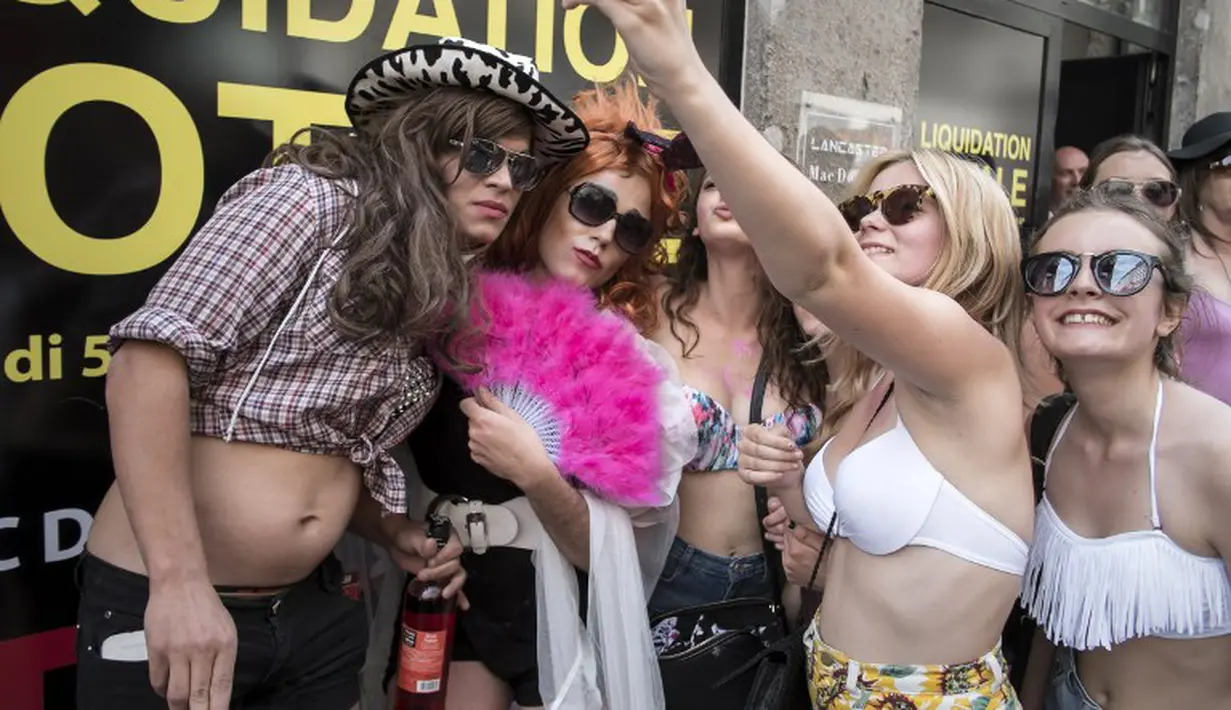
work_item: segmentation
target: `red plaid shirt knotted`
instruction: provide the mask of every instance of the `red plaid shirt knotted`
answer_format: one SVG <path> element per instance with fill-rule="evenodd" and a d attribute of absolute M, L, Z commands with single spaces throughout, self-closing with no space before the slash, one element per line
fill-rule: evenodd
<path fill-rule="evenodd" d="M 145 304 L 110 330 L 113 351 L 126 340 L 156 341 L 176 349 L 187 360 L 191 398 L 190 427 L 194 434 L 265 444 L 299 452 L 343 456 L 363 467 L 364 481 L 374 498 L 393 513 L 406 512 L 405 475 L 389 453 L 421 420 L 439 393 L 440 377 L 418 343 L 392 337 L 360 343 L 346 339 L 333 328 L 327 310 L 329 294 L 340 273 L 344 254 L 334 246 L 348 220 L 351 198 L 348 184 L 329 180 L 295 165 L 258 170 L 244 177 L 223 195 L 213 216 L 189 242 L 183 252 L 150 293 Z"/>

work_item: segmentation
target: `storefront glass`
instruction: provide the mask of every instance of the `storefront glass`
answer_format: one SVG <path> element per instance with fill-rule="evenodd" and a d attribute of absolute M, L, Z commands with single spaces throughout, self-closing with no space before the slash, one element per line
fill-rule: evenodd
<path fill-rule="evenodd" d="M 1134 22 L 1148 26 L 1155 29 L 1164 29 L 1163 24 L 1166 18 L 1167 4 L 1178 0 L 1080 0 L 1084 4 L 1091 5 L 1130 19 Z"/>

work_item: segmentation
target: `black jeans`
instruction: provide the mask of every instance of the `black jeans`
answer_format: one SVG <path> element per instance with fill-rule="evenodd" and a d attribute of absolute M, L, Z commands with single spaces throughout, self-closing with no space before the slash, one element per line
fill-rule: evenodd
<path fill-rule="evenodd" d="M 238 642 L 231 707 L 246 709 L 347 710 L 360 700 L 359 672 L 364 661 L 367 642 L 367 622 L 364 604 L 343 595 L 341 564 L 331 555 L 307 578 L 275 594 L 252 597 L 222 597 L 223 603 L 235 620 Z M 81 594 L 78 618 L 77 659 L 77 710 L 147 709 L 166 710 L 167 702 L 152 690 L 147 662 L 105 659 L 99 655 L 104 641 L 112 636 L 141 631 L 148 597 L 148 578 L 111 565 L 84 552 L 78 572 Z"/>

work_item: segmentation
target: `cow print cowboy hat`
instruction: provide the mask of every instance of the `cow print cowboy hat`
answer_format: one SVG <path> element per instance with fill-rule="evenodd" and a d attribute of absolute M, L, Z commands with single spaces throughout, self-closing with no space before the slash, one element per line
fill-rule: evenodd
<path fill-rule="evenodd" d="M 444 86 L 489 91 L 526 107 L 535 123 L 534 152 L 541 163 L 548 164 L 564 161 L 584 150 L 589 142 L 589 134 L 583 122 L 566 104 L 555 97 L 540 81 L 538 71 L 531 58 L 514 54 L 462 38 L 445 38 L 436 44 L 411 46 L 382 55 L 360 69 L 346 92 L 345 108 L 355 128 L 362 130 L 373 115 L 410 99 L 424 90 Z"/>

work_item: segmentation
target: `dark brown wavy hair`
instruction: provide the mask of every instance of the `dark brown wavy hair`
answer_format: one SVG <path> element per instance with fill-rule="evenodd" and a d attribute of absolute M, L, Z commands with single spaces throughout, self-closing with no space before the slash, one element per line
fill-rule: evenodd
<path fill-rule="evenodd" d="M 1098 188 L 1078 193 L 1063 204 L 1052 217 L 1032 237 L 1028 254 L 1036 253 L 1038 242 L 1058 221 L 1072 214 L 1093 211 L 1112 212 L 1126 215 L 1149 230 L 1165 247 L 1160 255 L 1167 310 L 1173 313 L 1183 313 L 1193 289 L 1193 280 L 1186 268 L 1186 236 L 1181 226 L 1175 221 L 1163 221 L 1149 205 L 1129 195 L 1112 194 Z M 1171 333 L 1158 339 L 1154 354 L 1154 362 L 1160 372 L 1174 379 L 1180 379 L 1179 327 Z M 1060 362 L 1054 360 L 1059 378 L 1068 385 Z"/>
<path fill-rule="evenodd" d="M 1177 216 L 1185 222 L 1191 231 L 1192 238 L 1201 242 L 1204 247 L 1211 250 L 1219 244 L 1227 241 L 1206 227 L 1202 219 L 1202 208 L 1200 202 L 1200 195 L 1207 181 L 1212 173 L 1209 164 L 1231 154 L 1231 143 L 1199 159 L 1185 161 L 1180 172 L 1179 182 L 1181 193 L 1178 205 Z"/>
<path fill-rule="evenodd" d="M 667 174 L 659 158 L 644 149 L 640 142 L 624 134 L 630 120 L 642 131 L 662 131 L 656 100 L 641 98 L 634 80 L 625 79 L 615 83 L 580 92 L 573 99 L 573 110 L 582 118 L 590 133 L 589 147 L 569 161 L 552 169 L 535 189 L 523 197 L 504 234 L 484 253 L 484 267 L 525 272 L 536 268 L 540 262 L 538 243 L 541 228 L 561 200 L 568 200 L 568 189 L 590 175 L 606 170 L 645 177 L 651 185 L 651 205 L 649 218 L 653 226 L 655 238 L 654 246 L 630 257 L 611 279 L 597 290 L 601 307 L 619 310 L 645 335 L 654 330 L 657 319 L 653 278 L 661 272 L 666 253 L 661 238 L 678 231 L 683 226 L 679 209 L 687 193 L 687 182 L 682 173 Z"/>
<path fill-rule="evenodd" d="M 417 100 L 404 103 L 382 115 L 363 131 L 351 132 L 306 127 L 271 154 L 268 164 L 294 163 L 327 179 L 354 181 L 353 198 L 346 224 L 350 228 L 340 245 L 346 255 L 328 304 L 331 321 L 343 335 L 358 342 L 391 336 L 419 340 L 464 327 L 464 310 L 453 305 L 468 302 L 471 280 L 463 258 L 464 246 L 446 197 L 447 188 L 457 175 L 442 175 L 439 158 L 456 151 L 449 139 L 467 142 L 474 136 L 495 140 L 510 137 L 533 137 L 533 121 L 523 106 L 486 92 L 443 87 L 427 91 Z M 310 136 L 310 146 L 294 142 L 299 136 Z"/>
<path fill-rule="evenodd" d="M 825 396 L 830 377 L 814 340 L 804 332 L 795 316 L 792 303 L 773 288 L 767 276 L 762 271 L 755 277 L 760 305 L 756 326 L 764 357 L 768 363 L 768 377 L 778 388 L 784 400 L 793 406 L 804 406 L 810 403 L 824 410 Z M 662 310 L 667 315 L 670 332 L 681 344 L 684 357 L 688 357 L 700 340 L 699 328 L 689 315 L 698 302 L 702 286 L 708 278 L 707 256 L 704 244 L 699 236 L 690 233 L 681 240 L 675 267 L 670 270 L 661 299 Z M 691 212 L 695 219 L 695 202 Z"/>

